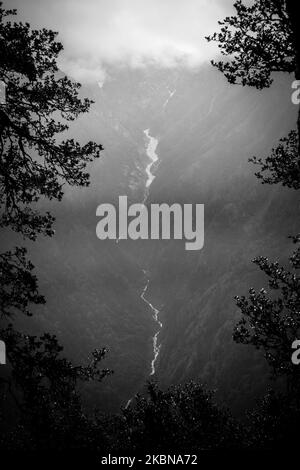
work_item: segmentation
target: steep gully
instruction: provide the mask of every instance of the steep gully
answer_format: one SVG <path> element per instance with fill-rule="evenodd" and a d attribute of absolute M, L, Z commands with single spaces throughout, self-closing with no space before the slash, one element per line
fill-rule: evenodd
<path fill-rule="evenodd" d="M 152 339 L 153 349 L 153 358 L 151 362 L 151 369 L 150 376 L 154 375 L 156 371 L 155 365 L 159 355 L 161 345 L 158 341 L 158 337 L 161 329 L 163 325 L 159 318 L 159 310 L 153 306 L 151 302 L 145 298 L 149 285 L 150 281 L 149 276 L 140 296 L 143 301 L 151 309 L 153 318 L 158 327 L 158 329 L 154 335 Z M 146 150 L 147 155 L 151 161 L 147 166 L 145 171 L 146 171 L 147 178 L 145 186 L 145 191 L 143 200 L 143 204 L 145 204 L 149 195 L 149 190 L 150 186 L 155 178 L 155 175 L 152 174 L 151 170 L 154 164 L 158 161 L 158 157 L 156 153 L 156 148 L 158 144 L 158 140 L 149 134 L 149 129 L 145 129 L 144 133 L 148 140 L 148 144 Z M 132 398 L 126 403 L 126 408 L 128 407 L 132 400 Z M 148 274 L 146 270 L 142 269 L 145 276 Z"/>

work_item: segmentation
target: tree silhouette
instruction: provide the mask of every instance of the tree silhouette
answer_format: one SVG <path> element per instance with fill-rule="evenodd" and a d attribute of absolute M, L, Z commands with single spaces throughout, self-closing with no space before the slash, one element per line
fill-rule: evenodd
<path fill-rule="evenodd" d="M 94 142 L 88 142 L 83 145 L 71 139 L 62 140 L 62 136 L 68 129 L 68 123 L 89 111 L 92 101 L 78 97 L 80 84 L 71 81 L 58 70 L 57 59 L 63 45 L 56 41 L 57 33 L 45 29 L 33 31 L 28 23 L 12 23 L 8 17 L 16 14 L 16 10 L 4 10 L 0 2 L 0 81 L 5 84 L 6 100 L 0 107 L 0 226 L 8 228 L 33 241 L 41 234 L 52 237 L 54 217 L 49 212 L 42 214 L 37 209 L 37 204 L 41 198 L 62 200 L 64 184 L 79 186 L 89 186 L 89 175 L 86 170 L 87 164 L 99 157 L 102 146 Z M 33 272 L 34 267 L 27 257 L 26 248 L 18 247 L 0 255 L 0 273 L 1 277 L 0 300 L 2 327 L 0 337 L 5 341 L 8 361 L 6 372 L 0 382 L 3 420 L 5 428 L 5 406 L 11 404 L 17 409 L 13 430 L 2 434 L 0 444 L 4 447 L 31 449 L 38 448 L 66 448 L 78 445 L 85 446 L 92 438 L 95 421 L 88 419 L 83 409 L 78 388 L 80 381 L 100 381 L 112 371 L 98 368 L 106 352 L 105 348 L 93 351 L 88 366 L 74 366 L 61 355 L 62 349 L 55 336 L 46 333 L 39 338 L 17 332 L 11 323 L 18 312 L 30 316 L 32 304 L 44 304 L 45 298 L 39 294 L 37 279 Z"/>
<path fill-rule="evenodd" d="M 73 448 L 92 448 L 95 452 L 101 444 L 100 428 L 95 420 L 88 418 L 83 408 L 78 388 L 80 383 L 90 381 L 99 382 L 112 372 L 107 369 L 100 370 L 98 366 L 105 356 L 106 348 L 93 350 L 88 366 L 75 366 L 61 355 L 62 347 L 53 335 L 45 334 L 38 338 L 34 336 L 18 333 L 10 326 L 1 332 L 7 346 L 9 364 L 12 371 L 10 376 L 0 379 L 3 387 L 3 396 L 9 391 L 9 396 L 13 398 L 13 403 L 16 407 L 18 415 L 18 426 L 2 434 L 0 445 L 5 449 L 41 450 L 45 449 L 66 450 Z"/>
<path fill-rule="evenodd" d="M 89 176 L 86 170 L 86 164 L 99 156 L 102 146 L 93 142 L 82 145 L 72 139 L 58 141 L 58 137 L 68 129 L 68 121 L 74 121 L 80 114 L 88 112 L 92 102 L 87 99 L 81 100 L 78 95 L 79 84 L 73 82 L 64 76 L 60 77 L 56 61 L 63 45 L 55 40 L 57 33 L 47 30 L 31 30 L 29 24 L 13 23 L 5 20 L 7 15 L 17 12 L 3 10 L 0 3 L 0 57 L 1 61 L 0 78 L 6 85 L 6 102 L 0 109 L 0 141 L 1 163 L 0 196 L 1 212 L 0 225 L 7 226 L 29 238 L 35 240 L 38 233 L 52 235 L 53 217 L 48 213 L 42 215 L 31 207 L 42 197 L 61 200 L 63 193 L 62 187 L 66 183 L 72 185 L 85 186 L 89 185 Z"/>
<path fill-rule="evenodd" d="M 254 448 L 273 448 L 295 444 L 295 435 L 300 414 L 300 404 L 299 400 L 300 378 L 298 369 L 292 362 L 292 343 L 300 336 L 300 249 L 297 248 L 290 258 L 291 270 L 275 262 L 271 262 L 265 257 L 257 257 L 253 261 L 269 278 L 269 292 L 263 288 L 258 292 L 251 287 L 248 296 L 236 297 L 236 302 L 243 315 L 234 330 L 233 339 L 239 343 L 251 345 L 262 350 L 275 378 L 283 377 L 287 386 L 284 395 L 269 391 L 250 415 L 250 424 L 249 433 L 251 444 Z M 297 18 L 296 3 L 291 0 L 256 0 L 249 5 L 243 4 L 242 0 L 237 0 L 234 4 L 236 14 L 219 22 L 222 31 L 207 37 L 208 41 L 217 41 L 222 55 L 230 60 L 212 61 L 213 66 L 217 67 L 225 76 L 230 83 L 251 86 L 261 89 L 270 86 L 272 82 L 272 71 L 294 73 L 296 79 L 300 80 L 300 45 L 297 30 Z M 297 131 L 291 131 L 288 136 L 280 140 L 279 144 L 265 160 L 255 157 L 249 159 L 261 168 L 255 175 L 264 184 L 279 184 L 295 190 L 300 189 L 300 113 L 298 112 Z M 298 245 L 300 238 L 299 234 L 292 239 Z"/>
<path fill-rule="evenodd" d="M 8 318 L 20 312 L 28 316 L 32 315 L 30 311 L 30 304 L 35 304 L 37 305 L 45 303 L 45 298 L 38 293 L 38 287 L 37 278 L 32 272 L 34 268 L 33 264 L 26 258 L 26 248 L 16 248 L 13 252 L 9 251 L 0 255 L 0 271 L 1 275 L 0 298 L 0 307 L 1 317 Z"/>
<path fill-rule="evenodd" d="M 220 407 L 215 403 L 213 393 L 205 389 L 201 384 L 192 381 L 182 385 L 173 386 L 165 391 L 160 390 L 155 382 L 148 383 L 146 396 L 137 395 L 129 407 L 123 410 L 123 415 L 113 418 L 114 438 L 112 444 L 112 451 L 146 453 L 169 453 L 182 454 L 213 450 L 241 448 L 245 445 L 243 431 L 227 410 Z M 117 448 L 113 447 L 117 444 Z"/>
<path fill-rule="evenodd" d="M 296 76 L 299 72 L 298 53 L 298 39 L 295 34 L 294 8 L 289 1 L 265 1 L 257 0 L 247 7 L 239 0 L 234 4 L 236 15 L 219 22 L 222 27 L 220 33 L 216 33 L 206 39 L 210 41 L 218 41 L 222 54 L 232 58 L 227 62 L 212 62 L 226 77 L 233 84 L 238 83 L 262 88 L 270 86 L 272 79 L 271 75 L 273 71 L 295 72 Z M 295 368 L 291 362 L 291 342 L 300 334 L 299 311 L 299 277 L 297 273 L 299 266 L 299 248 L 290 259 L 294 272 L 288 271 L 276 263 L 270 263 L 266 257 L 258 257 L 253 262 L 270 277 L 269 285 L 271 289 L 279 291 L 281 295 L 276 299 L 271 299 L 263 288 L 259 293 L 250 288 L 250 298 L 236 297 L 237 303 L 243 315 L 234 332 L 234 339 L 238 342 L 254 345 L 265 350 L 265 355 L 276 375 L 286 374 L 294 382 L 296 377 Z M 262 168 L 255 175 L 265 184 L 273 184 L 280 183 L 290 188 L 300 189 L 300 170 L 298 153 L 299 137 L 295 131 L 291 131 L 287 137 L 281 140 L 279 145 L 266 160 L 252 156 L 250 161 Z M 299 242 L 299 237 L 294 237 L 295 242 Z"/>
<path fill-rule="evenodd" d="M 231 59 L 226 62 L 212 60 L 212 64 L 222 72 L 230 83 L 253 86 L 260 89 L 270 86 L 273 80 L 271 75 L 273 71 L 296 72 L 296 54 L 292 27 L 287 9 L 283 0 L 257 0 L 247 7 L 242 0 L 238 0 L 233 4 L 237 14 L 218 22 L 221 27 L 220 32 L 207 37 L 208 41 L 216 41 L 223 55 Z"/>
<path fill-rule="evenodd" d="M 261 168 L 256 174 L 257 178 L 261 180 L 263 184 L 274 184 L 281 183 L 282 185 L 296 190 L 300 188 L 300 170 L 299 159 L 297 156 L 298 139 L 296 131 L 291 131 L 286 138 L 281 139 L 279 145 L 272 150 L 272 154 L 265 159 L 253 157 L 248 160 Z"/>
<path fill-rule="evenodd" d="M 277 296 L 273 296 L 263 289 L 258 292 L 251 288 L 249 292 L 249 297 L 236 297 L 236 302 L 243 316 L 234 329 L 234 340 L 239 343 L 254 345 L 257 349 L 263 349 L 267 362 L 271 367 L 275 376 L 286 376 L 288 383 L 289 391 L 299 393 L 300 379 L 299 372 L 291 360 L 292 352 L 291 346 L 294 340 L 300 336 L 300 278 L 299 274 L 300 264 L 300 247 L 298 247 L 290 258 L 291 272 L 276 262 L 270 263 L 266 257 L 258 257 L 253 261 L 269 278 L 269 287 Z M 298 244 L 300 240 L 300 236 L 294 238 L 294 242 Z"/>
<path fill-rule="evenodd" d="M 242 0 L 238 0 L 233 4 L 237 14 L 225 18 L 223 21 L 219 21 L 221 31 L 205 38 L 209 41 L 217 42 L 222 55 L 230 59 L 226 61 L 218 61 L 212 60 L 212 65 L 218 68 L 225 76 L 230 83 L 251 86 L 261 89 L 270 86 L 273 80 L 271 72 L 283 72 L 294 73 L 296 80 L 300 80 L 300 47 L 297 23 L 297 12 L 294 0 L 256 0 L 249 5 L 245 5 Z M 298 152 L 294 157 L 294 164 L 299 172 L 300 138 L 300 113 L 298 113 L 298 140 L 297 144 Z M 293 136 L 289 134 L 292 141 Z"/>

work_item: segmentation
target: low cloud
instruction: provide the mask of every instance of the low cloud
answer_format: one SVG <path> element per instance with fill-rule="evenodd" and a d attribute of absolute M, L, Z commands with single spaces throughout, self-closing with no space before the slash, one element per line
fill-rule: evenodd
<path fill-rule="evenodd" d="M 175 67 L 179 62 L 191 67 L 195 67 L 215 55 L 215 47 L 207 42 L 203 37 L 218 28 L 217 21 L 232 11 L 232 0 L 62 0 L 10 0 L 6 6 L 18 8 L 20 19 L 29 21 L 34 27 L 46 27 L 59 31 L 59 39 L 64 43 L 64 51 L 61 56 L 59 64 L 62 70 L 83 82 L 104 80 L 106 64 L 118 64 L 139 67 L 152 63 L 165 67 Z"/>

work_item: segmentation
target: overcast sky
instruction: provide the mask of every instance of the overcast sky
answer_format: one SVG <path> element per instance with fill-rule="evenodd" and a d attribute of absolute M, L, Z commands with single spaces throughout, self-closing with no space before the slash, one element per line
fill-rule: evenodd
<path fill-rule="evenodd" d="M 64 45 L 64 51 L 61 56 L 59 64 L 61 69 L 81 81 L 102 80 L 106 64 L 128 64 L 135 67 L 152 62 L 169 67 L 183 61 L 189 66 L 194 67 L 211 58 L 215 52 L 214 47 L 205 41 L 204 36 L 218 29 L 217 21 L 232 12 L 232 0 L 8 0 L 4 1 L 4 7 L 17 7 L 21 20 L 27 20 L 33 27 L 46 27 L 59 31 L 59 38 Z"/>

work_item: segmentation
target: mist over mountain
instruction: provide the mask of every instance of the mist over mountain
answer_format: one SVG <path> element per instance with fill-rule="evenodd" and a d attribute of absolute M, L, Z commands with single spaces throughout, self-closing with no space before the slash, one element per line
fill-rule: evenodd
<path fill-rule="evenodd" d="M 234 304 L 233 296 L 246 294 L 249 286 L 261 287 L 267 284 L 251 261 L 257 254 L 280 260 L 287 256 L 286 227 L 295 233 L 297 202 L 293 194 L 281 187 L 265 187 L 254 177 L 255 167 L 247 161 L 250 156 L 267 156 L 273 146 L 295 126 L 296 111 L 289 98 L 291 92 L 289 79 L 278 74 L 272 87 L 261 92 L 247 88 L 230 86 L 221 75 L 208 64 L 198 69 L 145 67 L 140 69 L 109 67 L 104 84 L 93 83 L 82 88 L 82 94 L 96 101 L 90 112 L 71 125 L 69 133 L 80 141 L 95 140 L 102 143 L 105 149 L 100 160 L 90 165 L 91 185 L 88 189 L 67 188 L 64 202 L 43 204 L 56 215 L 55 236 L 50 240 L 40 240 L 30 247 L 33 261 L 37 268 L 41 289 L 48 301 L 32 322 L 32 328 L 55 332 L 66 347 L 66 352 L 75 360 L 80 361 L 95 347 L 107 346 L 110 350 L 105 365 L 114 369 L 115 374 L 98 387 L 86 387 L 85 391 L 90 403 L 106 410 L 115 410 L 141 389 L 149 376 L 153 357 L 153 336 L 157 329 L 151 310 L 140 297 L 149 279 L 147 298 L 159 311 L 163 326 L 158 338 L 161 347 L 156 366 L 156 379 L 164 386 L 194 378 L 204 382 L 210 387 L 223 391 L 218 396 L 237 411 L 248 406 L 269 379 L 261 355 L 232 341 L 232 329 L 239 315 Z M 142 202 L 145 189 L 147 158 L 145 128 L 158 140 L 157 153 L 159 160 L 153 171 L 156 177 L 151 186 L 147 203 L 192 203 L 205 204 L 205 247 L 199 251 L 185 251 L 183 240 L 101 241 L 96 237 L 96 207 L 102 203 L 117 203 L 119 195 L 127 195 L 130 202 Z"/>

